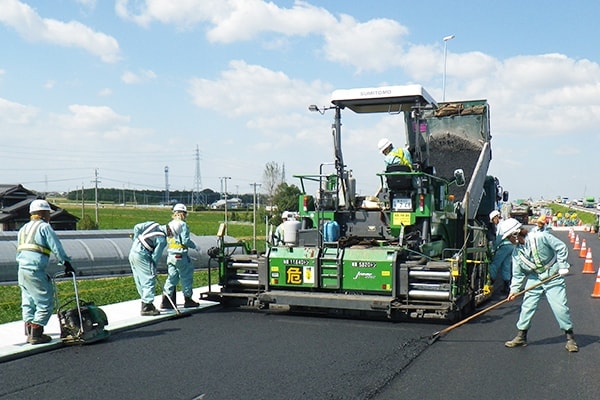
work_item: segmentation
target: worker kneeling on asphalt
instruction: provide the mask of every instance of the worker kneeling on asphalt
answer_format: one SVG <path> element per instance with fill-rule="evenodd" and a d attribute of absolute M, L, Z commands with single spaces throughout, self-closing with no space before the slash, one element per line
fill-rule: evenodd
<path fill-rule="evenodd" d="M 142 301 L 141 316 L 152 316 L 159 315 L 160 311 L 156 309 L 153 303 L 155 295 L 155 289 L 157 269 L 156 268 L 166 246 L 166 237 L 171 235 L 170 228 L 166 225 L 160 225 L 153 221 L 140 223 L 135 225 L 133 231 L 133 243 L 129 255 L 129 260 L 137 290 Z"/>
<path fill-rule="evenodd" d="M 53 252 L 60 264 L 64 265 L 66 274 L 70 275 L 76 273 L 70 263 L 70 258 L 65 252 L 59 239 L 49 223 L 50 219 L 51 208 L 47 201 L 38 199 L 31 202 L 29 210 L 31 216 L 30 221 L 21 228 L 18 233 L 18 244 L 16 258 L 19 266 L 18 273 L 18 282 L 21 289 L 22 307 L 22 316 L 25 323 L 25 333 L 27 337 L 27 342 L 31 344 L 39 344 L 51 342 L 52 338 L 43 332 L 53 312 L 54 304 L 54 285 L 46 272 L 49 262 L 49 257 Z"/>
<path fill-rule="evenodd" d="M 490 267 L 490 277 L 493 285 L 499 274 L 503 282 L 501 289 L 502 295 L 507 295 L 509 292 L 512 273 L 512 254 L 514 249 L 514 245 L 508 238 L 511 232 L 516 228 L 520 228 L 521 224 L 517 220 L 509 218 L 509 219 L 496 222 L 497 233 L 494 245 L 494 255 Z M 490 214 L 490 218 L 493 222 L 499 218 L 499 213 L 495 211 L 496 214 Z"/>
<path fill-rule="evenodd" d="M 509 239 L 516 247 L 513 256 L 513 273 L 508 301 L 513 301 L 520 289 L 531 287 L 555 275 L 558 275 L 540 286 L 527 291 L 524 295 L 519 318 L 516 325 L 518 330 L 517 337 L 505 343 L 505 347 L 527 346 L 527 333 L 541 297 L 544 293 L 561 330 L 565 332 L 567 341 L 565 348 L 570 352 L 578 352 L 578 346 L 575 341 L 569 309 L 567 303 L 566 286 L 564 277 L 569 271 L 569 265 L 567 261 L 568 253 L 567 246 L 559 239 L 546 231 L 538 231 L 529 233 L 527 229 L 519 227 L 509 231 Z"/>
<path fill-rule="evenodd" d="M 182 290 L 184 297 L 184 307 L 189 308 L 198 307 L 199 303 L 195 302 L 192 298 L 193 290 L 193 277 L 194 267 L 188 253 L 189 248 L 196 249 L 196 245 L 190 238 L 190 232 L 187 224 L 185 221 L 187 214 L 187 207 L 183 204 L 176 204 L 173 209 L 173 219 L 168 225 L 172 232 L 173 236 L 167 239 L 167 260 L 168 276 L 164 288 L 164 292 L 161 305 L 161 309 L 172 309 L 177 304 L 176 299 L 176 286 L 181 281 Z M 167 294 L 171 298 L 171 302 L 167 297 Z"/>

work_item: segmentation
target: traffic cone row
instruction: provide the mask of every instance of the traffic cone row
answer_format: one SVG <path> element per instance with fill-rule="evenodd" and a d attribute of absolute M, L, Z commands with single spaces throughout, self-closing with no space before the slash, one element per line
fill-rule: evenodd
<path fill-rule="evenodd" d="M 584 264 L 584 268 L 582 272 L 582 273 L 587 274 L 591 274 L 595 273 L 595 272 L 592 259 L 592 253 L 591 249 L 588 249 L 586 257 Z"/>

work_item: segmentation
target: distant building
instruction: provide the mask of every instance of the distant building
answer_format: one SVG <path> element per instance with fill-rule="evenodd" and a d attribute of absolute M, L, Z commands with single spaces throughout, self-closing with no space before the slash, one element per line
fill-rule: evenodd
<path fill-rule="evenodd" d="M 20 185 L 12 185 L 0 184 L 0 231 L 17 231 L 26 223 L 30 220 L 29 205 L 33 200 L 40 198 L 36 193 L 29 190 Z M 79 218 L 60 208 L 50 203 L 52 210 L 50 223 L 55 230 L 76 230 L 76 225 Z"/>
<path fill-rule="evenodd" d="M 234 209 L 241 208 L 243 204 L 241 199 L 237 198 L 230 198 L 232 199 L 227 199 L 227 208 L 230 209 Z M 224 209 L 225 207 L 225 201 L 226 200 L 222 199 L 211 204 L 210 207 L 212 209 Z"/>

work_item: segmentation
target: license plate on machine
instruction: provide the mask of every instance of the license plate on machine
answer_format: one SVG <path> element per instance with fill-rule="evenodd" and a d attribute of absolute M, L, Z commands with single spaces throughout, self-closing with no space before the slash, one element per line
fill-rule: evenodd
<path fill-rule="evenodd" d="M 412 203 L 411 198 L 394 198 L 392 202 L 392 207 L 394 211 L 411 211 L 412 209 Z"/>

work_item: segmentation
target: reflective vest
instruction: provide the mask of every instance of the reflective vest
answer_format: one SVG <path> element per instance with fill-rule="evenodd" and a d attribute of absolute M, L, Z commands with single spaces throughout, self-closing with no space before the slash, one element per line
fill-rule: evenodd
<path fill-rule="evenodd" d="M 531 247 L 531 253 L 533 257 L 533 262 L 527 257 L 522 249 L 518 249 L 518 256 L 520 261 L 524 264 L 532 271 L 538 274 L 540 274 L 548 270 L 556 262 L 557 258 L 556 252 L 554 253 L 552 258 L 547 262 L 543 263 L 539 255 L 537 243 L 535 236 L 528 240 Z"/>
<path fill-rule="evenodd" d="M 143 247 L 151 253 L 153 252 L 156 246 L 155 238 L 159 236 L 166 236 L 165 233 L 160 230 L 158 230 L 159 224 L 155 222 L 148 226 L 137 238 L 137 239 Z"/>
<path fill-rule="evenodd" d="M 17 251 L 30 251 L 40 253 L 48 256 L 52 253 L 50 249 L 40 245 L 35 242 L 35 236 L 41 225 L 45 221 L 41 220 L 33 220 L 32 222 L 19 232 L 18 243 Z"/>
<path fill-rule="evenodd" d="M 408 166 L 412 171 L 412 166 L 405 156 L 403 149 L 398 148 L 391 151 L 390 154 L 400 159 L 400 165 Z"/>
<path fill-rule="evenodd" d="M 168 249 L 175 249 L 182 250 L 187 249 L 187 246 L 184 245 L 179 243 L 178 242 L 175 237 L 170 237 L 167 239 L 168 245 Z"/>

